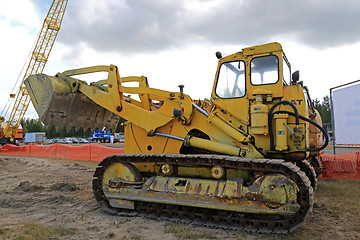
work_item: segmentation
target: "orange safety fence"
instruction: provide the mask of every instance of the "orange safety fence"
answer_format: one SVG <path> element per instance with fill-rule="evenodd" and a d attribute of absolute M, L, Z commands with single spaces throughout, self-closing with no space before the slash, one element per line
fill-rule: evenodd
<path fill-rule="evenodd" d="M 96 144 L 90 144 L 75 146 L 63 144 L 44 145 L 32 144 L 34 143 L 23 146 L 18 146 L 7 144 L 4 146 L 0 147 L 0 155 L 26 156 L 37 157 L 59 158 L 79 160 L 92 161 L 100 162 L 104 158 L 110 155 L 124 153 L 124 148 L 114 148 L 103 146 Z M 325 154 L 319 155 L 324 169 L 320 178 L 358 179 L 360 180 L 360 152 L 349 152 L 351 153 L 335 154 Z"/>
<path fill-rule="evenodd" d="M 9 144 L 0 147 L 0 155 L 24 156 L 39 157 L 59 158 L 79 160 L 92 161 L 100 162 L 104 158 L 110 155 L 116 154 L 120 154 L 124 153 L 124 148 L 114 148 L 103 146 L 96 144 L 90 144 L 75 146 L 63 144 L 44 145 L 40 145 L 32 143 L 24 146 L 17 146 Z"/>
<path fill-rule="evenodd" d="M 334 154 L 324 154 L 320 155 L 321 162 L 324 168 L 322 172 L 321 178 L 326 178 L 349 179 L 356 179 L 360 180 L 360 152 L 348 152 L 350 153 Z"/>

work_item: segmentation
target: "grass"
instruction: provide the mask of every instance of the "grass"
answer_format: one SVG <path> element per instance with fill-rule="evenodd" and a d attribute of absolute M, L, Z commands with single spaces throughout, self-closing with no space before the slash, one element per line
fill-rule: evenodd
<path fill-rule="evenodd" d="M 6 234 L 8 230 L 1 228 L 0 229 L 0 236 L 3 235 L 5 235 Z"/>
<path fill-rule="evenodd" d="M 187 225 L 174 223 L 166 223 L 164 232 L 167 233 L 172 233 L 176 238 L 181 239 L 218 239 L 218 236 L 211 231 L 204 231 L 197 229 L 195 231 L 191 225 Z"/>
<path fill-rule="evenodd" d="M 349 211 L 358 211 L 358 201 L 354 201 L 354 199 L 360 199 L 360 180 L 351 180 L 329 179 L 322 179 L 319 186 L 319 191 L 323 198 L 320 198 L 318 202 L 321 204 L 326 204 L 331 205 L 334 209 L 336 213 L 341 214 L 345 213 Z M 327 201 L 331 199 L 330 203 Z"/>
<path fill-rule="evenodd" d="M 324 179 L 320 182 L 319 191 L 319 195 L 321 194 L 316 202 L 320 206 L 325 208 L 330 209 L 330 215 L 337 219 L 336 225 L 342 225 L 344 226 L 338 230 L 344 232 L 348 235 L 356 231 L 358 236 L 354 235 L 350 236 L 354 239 L 360 239 L 360 213 L 359 209 L 360 189 L 360 180 L 351 180 L 329 179 Z"/>
<path fill-rule="evenodd" d="M 70 235 L 72 235 L 76 233 L 76 229 L 74 228 L 51 227 L 48 227 L 41 224 L 33 223 L 28 223 L 21 226 L 16 229 L 0 229 L 0 238 L 2 239 L 6 239 L 29 240 L 43 240 L 54 239 L 58 237 Z"/>
<path fill-rule="evenodd" d="M 135 234 L 131 234 L 130 238 L 132 239 L 130 240 L 142 240 L 143 239 L 141 235 L 138 233 L 133 233 Z"/>

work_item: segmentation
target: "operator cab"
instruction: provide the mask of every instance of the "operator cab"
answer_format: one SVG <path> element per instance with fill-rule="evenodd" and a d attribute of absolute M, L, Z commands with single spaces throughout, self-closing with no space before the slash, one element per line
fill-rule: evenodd
<path fill-rule="evenodd" d="M 255 101 L 256 97 L 260 97 L 267 102 L 271 102 L 275 99 L 282 99 L 284 96 L 284 86 L 290 85 L 291 77 L 290 65 L 279 43 L 270 43 L 262 45 L 246 48 L 240 52 L 224 57 L 219 52 L 215 55 L 219 58 L 218 68 L 212 92 L 211 100 L 214 104 L 222 109 L 226 109 L 246 124 L 249 122 L 249 116 L 247 111 L 237 111 L 236 109 L 249 108 L 249 102 Z"/>
<path fill-rule="evenodd" d="M 223 98 L 224 99 L 248 97 L 248 98 L 252 98 L 253 92 L 259 86 L 263 89 L 269 89 L 269 91 L 276 95 L 281 95 L 281 89 L 274 89 L 274 85 L 279 84 L 282 89 L 282 85 L 289 85 L 291 74 L 290 65 L 281 49 L 281 45 L 277 43 L 271 43 L 260 46 L 262 49 L 249 48 L 233 55 L 222 58 L 220 58 L 216 82 L 213 97 Z M 268 54 L 263 51 L 266 46 L 268 49 Z M 217 51 L 217 56 L 218 58 L 222 55 Z M 272 48 L 276 48 L 277 51 L 271 51 Z M 252 51 L 250 55 L 249 50 Z"/>

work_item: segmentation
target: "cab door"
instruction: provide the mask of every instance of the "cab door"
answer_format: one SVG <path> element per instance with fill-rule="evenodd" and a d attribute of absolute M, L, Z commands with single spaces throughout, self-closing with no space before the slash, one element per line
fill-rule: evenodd
<path fill-rule="evenodd" d="M 216 82 L 214 86 L 211 100 L 218 109 L 220 109 L 219 114 L 229 115 L 226 118 L 234 117 L 240 121 L 244 126 L 249 124 L 248 104 L 247 93 L 248 95 L 247 84 L 247 65 L 245 60 L 239 59 L 241 60 L 225 61 L 219 61 L 218 71 L 216 77 Z"/>
<path fill-rule="evenodd" d="M 282 73 L 282 57 L 281 52 L 279 52 L 274 54 L 274 53 L 259 55 L 254 57 L 250 59 L 248 66 L 249 77 L 247 82 L 248 88 L 248 99 L 255 99 L 257 95 L 263 95 L 267 96 L 271 95 L 272 98 L 282 98 L 284 93 L 283 92 L 283 88 L 282 75 L 279 73 Z"/>

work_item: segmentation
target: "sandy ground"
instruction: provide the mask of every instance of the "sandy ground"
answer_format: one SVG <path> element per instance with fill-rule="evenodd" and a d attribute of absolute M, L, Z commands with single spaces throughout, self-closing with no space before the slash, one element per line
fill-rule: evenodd
<path fill-rule="evenodd" d="M 280 236 L 271 234 L 265 235 L 226 230 L 212 229 L 201 227 L 195 227 L 138 217 L 129 218 L 109 215 L 102 212 L 93 198 L 91 190 L 91 183 L 92 175 L 97 163 L 93 162 L 24 157 L 0 156 L 0 230 L 8 231 L 21 228 L 24 224 L 34 223 L 46 226 L 69 228 L 75 229 L 74 233 L 50 239 L 160 239 L 164 240 L 179 239 L 292 239 L 305 239 L 313 236 L 317 239 L 327 239 L 331 237 L 345 237 L 348 235 L 341 235 L 341 225 L 336 225 L 338 220 L 327 206 L 315 202 L 314 213 L 295 234 Z M 0 232 L 0 239 L 3 237 Z"/>
<path fill-rule="evenodd" d="M 166 222 L 137 217 L 129 218 L 109 215 L 101 211 L 92 195 L 91 184 L 92 175 L 97 163 L 93 162 L 39 158 L 23 157 L 0 156 L 0 228 L 5 229 L 17 228 L 28 223 L 38 223 L 53 226 L 61 226 L 65 228 L 76 228 L 74 236 L 64 236 L 63 239 L 167 239 L 178 239 L 171 233 L 165 233 Z"/>

